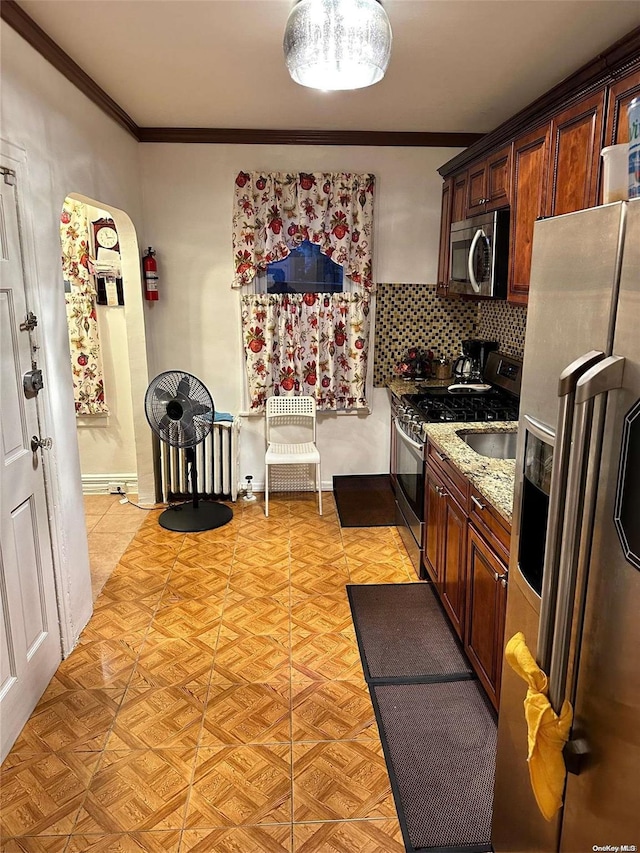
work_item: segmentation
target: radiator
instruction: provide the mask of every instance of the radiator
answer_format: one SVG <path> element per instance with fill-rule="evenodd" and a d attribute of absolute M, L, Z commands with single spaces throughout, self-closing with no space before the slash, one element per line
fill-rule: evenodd
<path fill-rule="evenodd" d="M 216 421 L 208 436 L 194 448 L 198 478 L 198 496 L 204 499 L 222 499 L 236 501 L 238 489 L 239 447 L 238 439 L 240 422 L 237 417 L 232 421 Z M 156 496 L 157 502 L 167 502 L 188 499 L 191 495 L 191 485 L 189 477 L 185 449 L 173 447 L 162 441 L 154 433 L 154 465 Z"/>

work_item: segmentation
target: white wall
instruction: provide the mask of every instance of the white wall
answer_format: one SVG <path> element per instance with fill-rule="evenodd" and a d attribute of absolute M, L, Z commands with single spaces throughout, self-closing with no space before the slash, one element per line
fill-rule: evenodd
<path fill-rule="evenodd" d="M 19 190 L 27 243 L 27 255 L 32 255 L 34 307 L 40 317 L 38 329 L 46 386 L 44 401 L 46 434 L 53 438 L 53 447 L 49 454 L 58 590 L 61 602 L 65 647 L 68 652 L 90 615 L 92 606 L 86 534 L 83 519 L 83 508 L 60 253 L 59 218 L 64 197 L 74 192 L 127 211 L 139 227 L 141 211 L 139 184 L 138 146 L 133 138 L 104 115 L 11 29 L 2 23 L 0 30 L 2 46 L 1 138 L 22 149 L 26 158 L 26 180 L 20 180 Z M 141 369 L 146 372 L 146 360 L 143 352 Z"/>
<path fill-rule="evenodd" d="M 81 471 L 86 492 L 90 490 L 94 478 L 102 483 L 108 480 L 120 480 L 125 473 L 137 480 L 137 471 L 129 349 L 127 337 L 127 321 L 126 306 L 114 306 L 96 305 L 104 378 L 105 398 L 109 408 L 109 416 L 89 416 L 77 419 Z M 111 215 L 106 211 L 87 205 L 88 223 Z"/>
<path fill-rule="evenodd" d="M 341 171 L 373 172 L 377 178 L 375 208 L 374 278 L 378 281 L 409 282 L 436 282 L 442 180 L 435 169 L 461 150 L 448 148 L 377 148 L 367 147 L 142 144 L 141 149 L 145 231 L 144 245 L 153 245 L 157 252 L 160 280 L 160 301 L 147 307 L 147 329 L 151 374 L 177 367 L 196 374 L 211 389 L 217 408 L 237 413 L 247 408 L 243 395 L 243 364 L 238 291 L 231 291 L 232 267 L 231 224 L 234 179 L 239 170 Z M 323 459 L 323 480 L 329 488 L 333 474 L 387 472 L 389 464 L 389 406 L 387 390 L 374 389 L 371 415 L 321 415 L 318 436 Z M 253 473 L 258 489 L 264 483 L 264 447 L 263 418 L 244 418 L 240 437 L 242 478 Z"/>

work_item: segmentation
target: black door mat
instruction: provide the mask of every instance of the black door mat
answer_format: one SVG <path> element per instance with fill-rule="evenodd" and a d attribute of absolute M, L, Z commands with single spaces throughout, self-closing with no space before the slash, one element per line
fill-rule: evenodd
<path fill-rule="evenodd" d="M 346 475 L 333 477 L 333 489 L 341 527 L 395 526 L 395 497 L 392 489 L 390 476 L 386 473 L 377 475 Z"/>
<path fill-rule="evenodd" d="M 396 806 L 407 853 L 483 853 L 492 849 L 490 841 L 497 718 L 474 674 L 430 583 L 347 585 L 347 589 L 363 667 L 375 711 Z"/>
<path fill-rule="evenodd" d="M 491 850 L 492 799 L 497 727 L 495 716 L 477 681 L 465 680 L 456 682 L 369 685 L 407 853 L 426 851 L 430 853 L 483 853 Z"/>
<path fill-rule="evenodd" d="M 367 682 L 424 681 L 456 680 L 473 677 L 472 669 L 454 634 L 430 584 L 424 583 L 394 584 L 348 585 L 347 590 L 360 651 L 364 675 Z"/>

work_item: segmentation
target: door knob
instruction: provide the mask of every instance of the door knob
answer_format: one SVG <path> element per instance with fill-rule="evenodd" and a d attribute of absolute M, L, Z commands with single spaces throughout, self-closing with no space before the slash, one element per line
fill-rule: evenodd
<path fill-rule="evenodd" d="M 31 449 L 34 454 L 39 448 L 44 449 L 50 449 L 53 443 L 51 438 L 40 438 L 34 435 L 31 439 Z"/>

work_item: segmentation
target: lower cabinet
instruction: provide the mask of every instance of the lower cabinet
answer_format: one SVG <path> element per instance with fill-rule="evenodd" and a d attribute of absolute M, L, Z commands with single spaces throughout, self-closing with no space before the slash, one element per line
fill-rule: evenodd
<path fill-rule="evenodd" d="M 425 540 L 423 544 L 424 563 L 427 576 L 434 584 L 442 604 L 492 704 L 498 708 L 506 607 L 507 579 L 506 555 L 508 551 L 508 530 L 501 531 L 501 537 L 496 537 L 492 527 L 492 520 L 495 510 L 479 501 L 469 502 L 470 512 L 460 505 L 460 482 L 454 483 L 443 469 L 435 463 L 437 448 L 429 441 L 425 483 Z M 485 511 L 479 515 L 488 531 L 483 534 L 470 519 L 479 513 L 476 506 Z M 493 515 L 485 520 L 489 509 Z M 476 490 L 471 489 L 472 500 Z"/>
<path fill-rule="evenodd" d="M 465 605 L 465 570 L 467 515 L 452 496 L 445 484 L 445 480 L 430 466 L 426 466 L 425 501 L 426 541 L 424 545 L 425 566 L 438 591 L 442 602 L 458 635 L 462 640 L 463 636 Z"/>
<path fill-rule="evenodd" d="M 473 525 L 469 523 L 468 532 L 466 601 L 466 615 L 464 637 L 464 648 L 494 707 L 498 709 L 504 633 L 507 587 L 507 568 L 494 551 L 476 530 Z"/>

